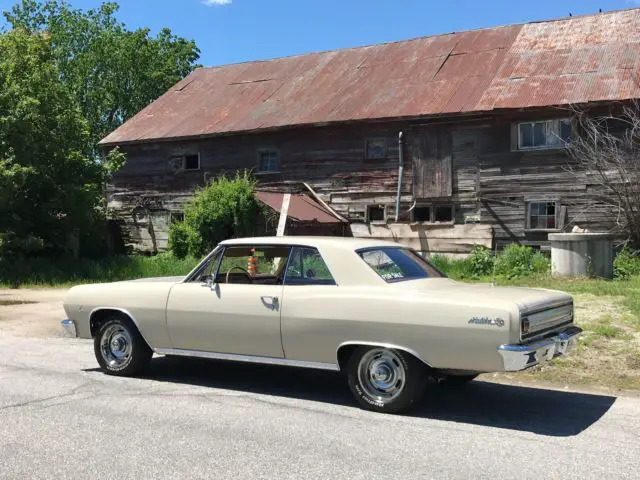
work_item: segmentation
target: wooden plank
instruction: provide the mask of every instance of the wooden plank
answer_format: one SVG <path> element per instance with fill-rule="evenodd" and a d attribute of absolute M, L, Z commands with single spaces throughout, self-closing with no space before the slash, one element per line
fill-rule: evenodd
<path fill-rule="evenodd" d="M 287 193 L 283 195 L 282 207 L 281 207 L 279 221 L 276 236 L 284 236 L 290 203 L 291 197 L 291 193 Z"/>

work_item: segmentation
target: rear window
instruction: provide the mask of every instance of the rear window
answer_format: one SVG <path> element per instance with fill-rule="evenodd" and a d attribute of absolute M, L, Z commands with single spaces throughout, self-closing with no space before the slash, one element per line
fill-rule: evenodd
<path fill-rule="evenodd" d="M 382 247 L 380 248 L 374 248 L 358 250 L 358 255 L 384 280 L 389 283 L 416 279 L 445 277 L 446 276 L 417 253 L 407 248 Z"/>

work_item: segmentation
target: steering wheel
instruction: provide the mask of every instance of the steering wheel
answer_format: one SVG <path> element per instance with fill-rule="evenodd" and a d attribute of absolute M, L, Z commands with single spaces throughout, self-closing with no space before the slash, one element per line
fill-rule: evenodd
<path fill-rule="evenodd" d="M 250 283 L 251 282 L 251 278 L 247 270 L 239 266 L 233 266 L 227 271 L 225 279 L 225 283 L 229 285 L 229 277 L 232 271 L 236 269 L 242 271 L 246 276 Z"/>

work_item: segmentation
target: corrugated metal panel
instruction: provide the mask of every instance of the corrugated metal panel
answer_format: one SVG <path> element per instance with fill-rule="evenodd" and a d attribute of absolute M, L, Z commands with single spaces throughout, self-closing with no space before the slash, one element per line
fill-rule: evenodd
<path fill-rule="evenodd" d="M 291 218 L 298 221 L 316 221 L 320 223 L 341 223 L 341 221 L 330 213 L 322 206 L 306 195 L 302 194 L 292 194 L 287 215 Z M 256 196 L 258 200 L 267 205 L 275 211 L 280 212 L 284 194 L 275 192 L 256 191 Z"/>
<path fill-rule="evenodd" d="M 104 145 L 172 138 L 214 135 L 300 125 L 449 114 L 635 98 L 640 98 L 640 8 L 623 11 L 537 23 L 441 35 L 394 43 L 197 70 L 136 116 L 102 141 Z"/>

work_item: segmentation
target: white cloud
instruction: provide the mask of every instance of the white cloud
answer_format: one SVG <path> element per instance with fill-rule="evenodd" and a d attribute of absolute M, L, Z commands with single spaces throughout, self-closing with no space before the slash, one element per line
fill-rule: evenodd
<path fill-rule="evenodd" d="M 227 5 L 232 3 L 232 0 L 202 0 L 202 3 L 207 6 L 220 6 Z"/>
<path fill-rule="evenodd" d="M 232 3 L 232 0 L 202 0 L 202 3 L 207 6 L 220 6 L 227 5 Z"/>

